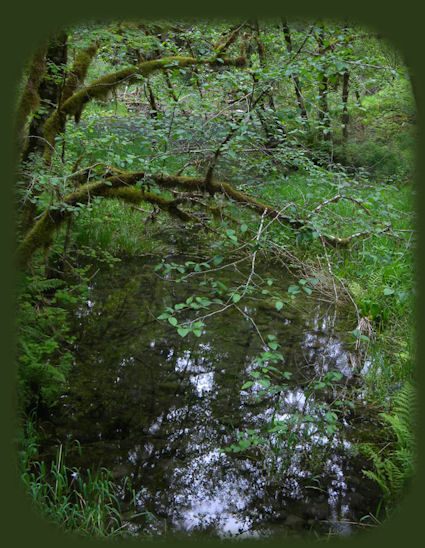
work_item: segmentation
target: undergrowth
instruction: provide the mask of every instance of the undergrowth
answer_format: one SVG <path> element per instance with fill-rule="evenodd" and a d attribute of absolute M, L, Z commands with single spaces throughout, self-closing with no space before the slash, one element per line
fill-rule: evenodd
<path fill-rule="evenodd" d="M 129 534 L 124 530 L 119 499 L 109 471 L 105 468 L 81 470 L 77 468 L 70 468 L 66 465 L 67 447 L 60 444 L 57 450 L 55 459 L 48 464 L 44 461 L 35 460 L 37 453 L 35 437 L 35 432 L 30 425 L 25 444 L 20 451 L 21 459 L 20 464 L 22 481 L 35 506 L 44 517 L 69 531 L 78 533 L 85 536 L 108 537 Z"/>
<path fill-rule="evenodd" d="M 371 462 L 373 470 L 363 470 L 363 474 L 377 483 L 382 490 L 384 507 L 387 513 L 392 509 L 394 505 L 408 490 L 415 471 L 416 455 L 416 432 L 417 400 L 416 391 L 411 383 L 406 383 L 399 392 L 394 399 L 394 405 L 390 413 L 381 413 L 380 416 L 383 426 L 388 432 L 391 438 L 391 442 L 381 449 L 370 444 L 363 444 L 360 448 L 362 452 Z"/>

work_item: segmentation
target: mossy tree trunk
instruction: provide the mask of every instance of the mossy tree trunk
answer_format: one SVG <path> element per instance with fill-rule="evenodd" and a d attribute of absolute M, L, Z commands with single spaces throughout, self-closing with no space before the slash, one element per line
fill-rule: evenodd
<path fill-rule="evenodd" d="M 25 146 L 24 140 L 25 136 L 25 127 L 27 122 L 28 116 L 38 108 L 40 103 L 39 88 L 42 79 L 46 69 L 46 58 L 47 46 L 43 44 L 35 53 L 31 61 L 26 84 L 20 99 L 18 106 L 16 118 L 16 129 L 18 152 Z"/>
<path fill-rule="evenodd" d="M 29 155 L 33 153 L 42 153 L 44 149 L 44 135 L 43 128 L 46 121 L 50 116 L 54 110 L 59 107 L 66 74 L 67 53 L 67 32 L 61 31 L 52 39 L 48 45 L 45 61 L 46 65 L 46 72 L 40 83 L 38 90 L 38 94 L 40 98 L 40 105 L 39 112 L 33 118 L 31 122 L 28 134 L 27 144 L 24 151 L 24 162 L 28 159 Z"/>

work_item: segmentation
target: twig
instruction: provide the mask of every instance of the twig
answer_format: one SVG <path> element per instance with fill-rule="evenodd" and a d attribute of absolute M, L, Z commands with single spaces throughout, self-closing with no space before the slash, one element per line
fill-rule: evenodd
<path fill-rule="evenodd" d="M 331 277 L 334 291 L 335 299 L 335 303 L 339 302 L 338 301 L 338 297 L 335 282 L 334 277 L 330 263 L 326 248 L 325 240 L 323 236 L 320 237 L 320 238 L 324 251 L 325 257 L 327 262 L 328 268 L 329 273 Z"/>
<path fill-rule="evenodd" d="M 371 215 L 371 212 L 358 200 L 354 198 L 347 196 L 339 194 L 327 200 L 326 200 L 320 204 L 314 209 L 311 212 L 305 219 L 305 220 L 309 220 L 311 217 L 313 215 L 319 211 L 325 206 L 331 203 L 333 203 L 337 202 L 342 199 L 345 199 L 353 202 L 360 206 L 363 210 L 365 210 L 368 215 Z"/>

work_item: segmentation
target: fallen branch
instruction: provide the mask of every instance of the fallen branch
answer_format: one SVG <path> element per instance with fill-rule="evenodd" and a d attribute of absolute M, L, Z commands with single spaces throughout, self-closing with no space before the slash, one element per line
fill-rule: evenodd
<path fill-rule="evenodd" d="M 209 206 L 199 201 L 199 196 L 205 195 L 213 198 L 215 194 L 222 194 L 227 198 L 245 206 L 262 216 L 262 223 L 266 218 L 284 223 L 295 229 L 300 229 L 309 226 L 308 219 L 298 219 L 283 215 L 283 210 L 278 210 L 269 204 L 265 204 L 254 198 L 234 188 L 228 183 L 208 180 L 204 177 L 188 177 L 159 174 L 148 174 L 144 172 L 122 172 L 111 169 L 112 175 L 100 181 L 83 184 L 67 196 L 59 203 L 46 210 L 26 234 L 17 250 L 18 263 L 21 268 L 25 267 L 35 251 L 42 247 L 46 248 L 50 245 L 53 231 L 57 228 L 73 213 L 74 209 L 90 202 L 94 197 L 115 198 L 137 205 L 144 201 L 155 205 L 162 210 L 184 222 L 202 222 L 197 216 L 181 209 L 177 206 L 186 202 L 190 202 L 206 209 L 214 215 L 221 218 L 222 214 L 219 207 Z M 323 234 L 319 235 L 323 245 L 328 245 L 332 247 L 347 247 L 353 239 L 378 233 L 372 231 L 364 231 L 355 233 L 344 238 Z M 175 189 L 189 191 L 188 195 L 178 195 L 173 199 L 167 199 L 162 196 L 135 187 L 136 183 L 148 181 L 153 182 L 160 188 L 167 190 Z M 391 228 L 385 227 L 380 233 L 387 231 Z"/>
<path fill-rule="evenodd" d="M 361 201 L 358 200 L 349 196 L 339 194 L 327 200 L 326 200 L 320 204 L 314 209 L 311 212 L 304 220 L 309 220 L 312 216 L 321 210 L 322 208 L 331 203 L 335 203 L 341 200 L 341 199 L 345 199 L 353 202 L 360 206 L 370 217 L 372 213 L 363 205 Z"/>

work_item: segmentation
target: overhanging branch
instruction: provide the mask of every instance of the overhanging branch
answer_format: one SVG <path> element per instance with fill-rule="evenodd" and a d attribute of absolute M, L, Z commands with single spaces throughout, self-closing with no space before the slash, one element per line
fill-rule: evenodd
<path fill-rule="evenodd" d="M 50 245 L 53 231 L 60 226 L 67 217 L 72 214 L 74 208 L 88 203 L 93 197 L 118 198 L 128 203 L 138 204 L 144 201 L 156 206 L 184 222 L 199 222 L 199 218 L 195 215 L 179 208 L 179 204 L 190 203 L 207 209 L 214 215 L 221 215 L 220 208 L 209 206 L 199 201 L 199 194 L 212 197 L 216 194 L 221 194 L 227 198 L 247 207 L 263 217 L 271 219 L 278 219 L 296 229 L 308 227 L 311 214 L 305 219 L 293 218 L 285 215 L 269 204 L 265 204 L 254 198 L 234 188 L 227 182 L 209 181 L 204 177 L 189 177 L 160 174 L 147 174 L 143 172 L 117 172 L 101 181 L 88 184 L 84 184 L 64 198 L 62 202 L 56 207 L 52 207 L 46 210 L 25 236 L 17 250 L 18 263 L 21 268 L 25 267 L 36 250 Z M 169 190 L 174 189 L 189 191 L 189 195 L 178 196 L 170 200 L 151 192 L 147 192 L 142 188 L 135 188 L 136 183 L 147 180 L 153 182 L 161 189 Z M 354 233 L 350 236 L 343 238 L 330 235 L 319 235 L 322 242 L 332 247 L 347 247 L 351 241 L 362 236 L 374 234 L 367 231 Z M 315 212 L 319 211 L 320 207 L 327 203 L 338 201 L 339 195 L 316 207 Z"/>
<path fill-rule="evenodd" d="M 192 57 L 174 56 L 176 57 L 164 57 L 160 59 L 145 61 L 135 65 L 104 76 L 94 81 L 72 95 L 47 119 L 43 127 L 44 137 L 51 146 L 45 146 L 43 158 L 49 164 L 52 157 L 52 152 L 51 148 L 54 144 L 55 138 L 61 130 L 61 120 L 69 116 L 79 116 L 87 103 L 93 99 L 102 99 L 108 96 L 109 93 L 124 83 L 128 85 L 137 81 L 142 77 L 146 77 L 155 71 L 167 69 L 175 67 L 185 67 L 193 65 L 203 65 L 220 66 L 224 65 L 233 66 L 244 66 L 246 59 L 243 57 L 232 58 L 218 57 L 211 59 L 202 60 Z"/>

